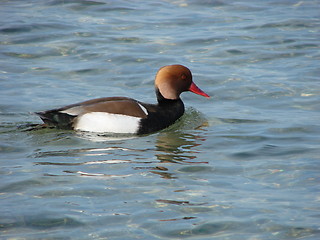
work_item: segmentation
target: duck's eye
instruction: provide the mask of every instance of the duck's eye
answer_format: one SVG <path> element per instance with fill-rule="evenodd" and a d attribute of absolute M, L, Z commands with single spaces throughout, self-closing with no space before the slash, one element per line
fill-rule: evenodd
<path fill-rule="evenodd" d="M 182 80 L 185 80 L 187 78 L 185 74 L 182 74 L 181 77 Z"/>

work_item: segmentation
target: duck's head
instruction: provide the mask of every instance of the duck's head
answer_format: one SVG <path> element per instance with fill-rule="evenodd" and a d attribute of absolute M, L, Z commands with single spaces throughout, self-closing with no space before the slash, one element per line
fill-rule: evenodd
<path fill-rule="evenodd" d="M 181 93 L 186 91 L 190 91 L 197 94 L 209 98 L 211 97 L 196 86 L 196 84 L 192 80 L 192 74 L 190 70 L 186 67 L 182 65 L 169 65 L 161 68 L 158 70 L 155 80 L 155 84 L 156 90 L 159 90 L 160 94 L 166 99 L 174 100 L 179 98 Z"/>

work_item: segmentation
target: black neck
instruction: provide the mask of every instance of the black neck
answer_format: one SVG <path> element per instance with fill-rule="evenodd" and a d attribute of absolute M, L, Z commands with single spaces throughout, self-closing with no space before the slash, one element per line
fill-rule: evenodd
<path fill-rule="evenodd" d="M 181 99 L 180 98 L 176 99 L 168 99 L 164 98 L 162 94 L 160 93 L 159 89 L 156 89 L 156 94 L 157 100 L 159 105 L 168 104 L 172 104 L 172 103 L 177 101 L 181 101 Z"/>

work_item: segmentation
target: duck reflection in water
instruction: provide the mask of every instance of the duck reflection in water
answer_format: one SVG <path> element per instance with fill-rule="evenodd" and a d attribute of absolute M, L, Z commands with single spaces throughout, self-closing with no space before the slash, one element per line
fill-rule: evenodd
<path fill-rule="evenodd" d="M 179 131 L 168 131 L 158 135 L 156 145 L 156 149 L 157 153 L 155 155 L 160 162 L 163 163 L 191 164 L 205 164 L 209 162 L 197 161 L 197 154 L 200 152 L 194 149 L 194 148 L 201 145 L 206 139 L 206 138 L 200 135 L 192 133 L 187 133 Z M 160 175 L 164 178 L 175 178 L 172 173 L 168 173 L 168 169 L 162 166 L 158 166 L 149 172 Z M 198 127 L 200 128 L 207 125 L 207 121 Z"/>

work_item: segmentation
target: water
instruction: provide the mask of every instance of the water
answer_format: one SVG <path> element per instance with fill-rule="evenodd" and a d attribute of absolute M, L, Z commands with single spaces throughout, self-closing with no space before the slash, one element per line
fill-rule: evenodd
<path fill-rule="evenodd" d="M 0 2 L 0 62 L 0 134 L 0 233 L 1 239 L 250 239 L 320 239 L 319 178 L 320 143 L 319 110 L 320 79 L 319 60 L 320 1 L 312 1 L 214 1 L 199 0 L 189 1 L 10 1 Z M 190 68 L 199 87 L 213 97 L 209 100 L 191 93 L 184 93 L 182 97 L 187 107 L 186 114 L 178 123 L 166 130 L 142 137 L 122 136 L 103 136 L 50 129 L 29 131 L 28 125 L 42 122 L 31 113 L 97 97 L 114 96 L 127 96 L 148 102 L 154 102 L 153 79 L 158 68 L 169 64 L 183 64 Z"/>

